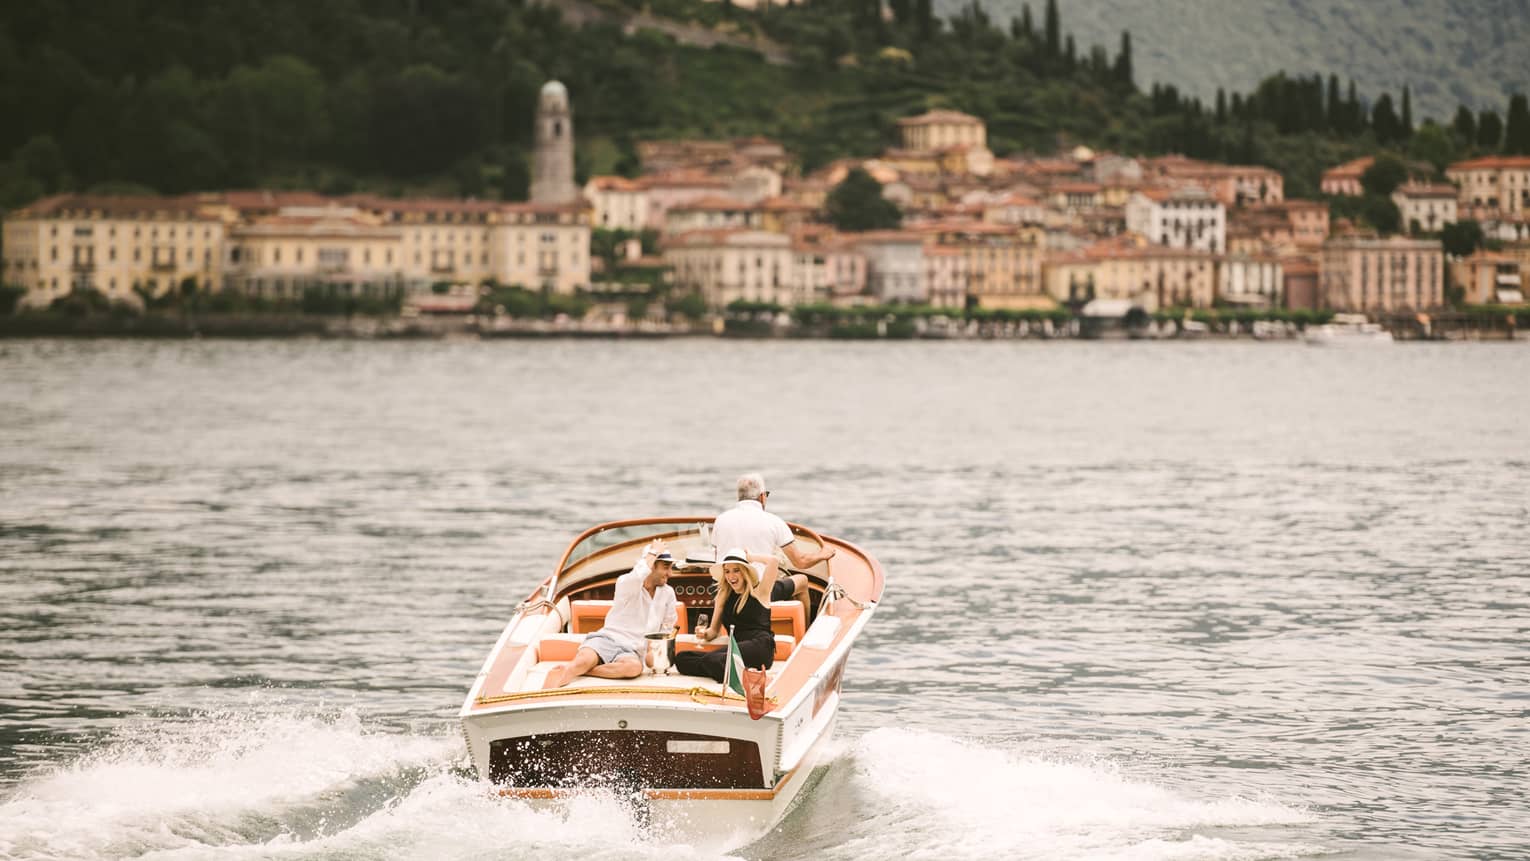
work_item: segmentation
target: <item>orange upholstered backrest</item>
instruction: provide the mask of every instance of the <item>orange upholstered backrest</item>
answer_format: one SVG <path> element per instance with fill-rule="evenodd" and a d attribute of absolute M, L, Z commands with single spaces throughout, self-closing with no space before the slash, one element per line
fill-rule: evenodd
<path fill-rule="evenodd" d="M 799 641 L 805 634 L 806 624 L 803 605 L 795 600 L 772 602 L 770 607 L 771 615 L 771 626 L 774 633 L 788 635 Z"/>
<path fill-rule="evenodd" d="M 613 600 L 577 600 L 570 602 L 570 633 L 583 634 L 593 633 L 602 627 L 606 616 L 613 605 Z"/>

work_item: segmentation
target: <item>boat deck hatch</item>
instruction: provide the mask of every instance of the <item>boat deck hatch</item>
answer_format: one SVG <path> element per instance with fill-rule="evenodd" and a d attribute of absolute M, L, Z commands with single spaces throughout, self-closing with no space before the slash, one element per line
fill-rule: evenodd
<path fill-rule="evenodd" d="M 490 743 L 490 780 L 518 788 L 541 787 L 555 788 L 597 785 L 605 781 L 618 788 L 709 789 L 765 789 L 763 771 L 758 746 L 750 741 L 667 731 L 589 730 L 498 739 Z"/>

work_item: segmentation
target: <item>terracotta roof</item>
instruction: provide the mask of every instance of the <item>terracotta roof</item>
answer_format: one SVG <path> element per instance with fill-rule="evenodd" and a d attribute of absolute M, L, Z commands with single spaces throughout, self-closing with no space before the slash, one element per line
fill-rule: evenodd
<path fill-rule="evenodd" d="M 745 236 L 754 237 L 768 237 L 772 239 L 766 244 L 787 244 L 791 240 L 783 234 L 772 233 L 753 228 L 719 228 L 688 231 L 678 235 L 670 241 L 671 245 L 701 246 L 708 245 L 733 244 L 729 241 Z"/>
<path fill-rule="evenodd" d="M 391 212 L 425 212 L 486 214 L 503 210 L 514 205 L 498 201 L 444 198 L 391 198 L 367 194 L 356 194 L 341 199 L 347 202 L 368 209 Z M 328 199 L 320 198 L 319 206 L 329 203 Z"/>
<path fill-rule="evenodd" d="M 732 198 L 717 196 L 705 196 L 671 206 L 668 212 L 687 211 L 702 211 L 725 212 L 745 211 L 756 209 L 756 205 Z"/>
<path fill-rule="evenodd" d="M 153 214 L 166 214 L 187 215 L 214 220 L 212 216 L 198 216 L 198 201 L 192 196 L 169 197 L 144 195 L 134 196 L 63 194 L 43 198 L 12 213 L 11 218 L 42 217 L 58 217 L 66 213 L 78 213 L 88 218 L 98 211 L 109 218 Z"/>
<path fill-rule="evenodd" d="M 869 231 L 852 234 L 852 240 L 858 244 L 907 243 L 919 244 L 924 240 L 917 232 L 902 230 L 880 230 L 878 231 Z"/>
<path fill-rule="evenodd" d="M 1358 179 L 1374 162 L 1374 156 L 1362 156 L 1329 169 L 1323 173 L 1323 179 L 1338 179 L 1351 178 Z"/>
<path fill-rule="evenodd" d="M 725 180 L 701 171 L 687 169 L 650 175 L 644 178 L 650 189 L 656 187 L 694 187 L 725 188 L 729 186 Z"/>
<path fill-rule="evenodd" d="M 1406 197 L 1423 198 L 1456 198 L 1460 193 L 1455 186 L 1444 183 L 1407 183 L 1397 188 L 1396 193 L 1401 194 Z"/>
<path fill-rule="evenodd" d="M 649 184 L 643 179 L 629 179 L 624 177 L 612 175 L 591 177 L 590 183 L 598 190 L 605 191 L 621 191 L 634 192 L 646 190 Z"/>
<path fill-rule="evenodd" d="M 1517 169 L 1530 169 L 1530 156 L 1488 156 L 1450 164 L 1447 170 L 1454 171 Z"/>
<path fill-rule="evenodd" d="M 801 211 L 806 212 L 815 211 L 816 207 L 806 203 L 782 196 L 764 199 L 758 204 L 759 208 L 769 211 Z"/>

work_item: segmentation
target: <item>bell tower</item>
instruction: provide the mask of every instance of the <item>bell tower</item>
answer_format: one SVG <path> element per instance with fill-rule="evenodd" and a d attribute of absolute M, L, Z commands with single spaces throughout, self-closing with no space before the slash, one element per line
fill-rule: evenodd
<path fill-rule="evenodd" d="M 530 193 L 531 202 L 543 204 L 570 204 L 578 201 L 580 193 L 574 182 L 573 131 L 572 114 L 567 91 L 564 85 L 556 80 L 545 83 L 540 92 L 535 123 L 535 146 Z"/>

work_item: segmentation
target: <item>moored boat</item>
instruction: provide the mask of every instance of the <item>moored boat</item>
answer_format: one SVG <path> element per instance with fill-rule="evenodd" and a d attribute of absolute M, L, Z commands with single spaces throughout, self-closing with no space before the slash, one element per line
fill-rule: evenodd
<path fill-rule="evenodd" d="M 1311 345 L 1334 346 L 1391 344 L 1394 340 L 1392 334 L 1381 325 L 1369 322 L 1364 314 L 1336 314 L 1330 323 L 1309 327 L 1304 334 L 1305 342 Z"/>
<path fill-rule="evenodd" d="M 475 679 L 459 714 L 473 764 L 499 795 L 545 805 L 592 792 L 611 793 L 631 802 L 644 821 L 696 835 L 755 836 L 777 823 L 805 787 L 834 730 L 846 660 L 882 596 L 884 575 L 880 563 L 853 545 L 792 525 L 799 550 L 835 547 L 836 556 L 807 570 L 810 608 L 796 601 L 771 603 L 776 660 L 767 673 L 767 713 L 752 720 L 743 700 L 710 679 L 650 670 L 635 679 L 611 680 L 583 676 L 560 688 L 546 688 L 549 672 L 575 655 L 584 636 L 600 628 L 611 605 L 616 578 L 630 570 L 650 540 L 663 539 L 677 558 L 711 558 L 710 518 L 659 518 L 608 523 L 586 531 L 571 544 L 551 575 L 518 605 Z M 726 640 L 702 644 L 692 633 L 701 614 L 712 612 L 716 588 L 709 565 L 679 567 L 669 578 L 679 604 L 675 650 L 726 648 Z"/>

